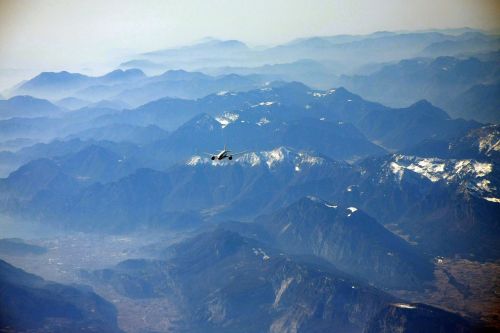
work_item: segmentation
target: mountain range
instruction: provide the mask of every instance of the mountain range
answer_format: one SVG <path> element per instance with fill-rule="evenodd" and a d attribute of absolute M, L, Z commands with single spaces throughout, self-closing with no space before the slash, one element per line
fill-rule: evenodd
<path fill-rule="evenodd" d="M 282 146 L 320 152 L 332 158 L 353 161 L 367 156 L 384 154 L 386 150 L 406 149 L 429 139 L 445 140 L 462 135 L 472 128 L 481 127 L 479 123 L 450 118 L 445 112 L 424 101 L 403 109 L 392 109 L 376 103 L 369 102 L 341 88 L 324 91 L 315 91 L 299 83 L 274 83 L 259 89 L 243 92 L 221 92 L 196 100 L 187 100 L 167 98 L 148 103 L 136 109 L 119 111 L 115 109 L 88 107 L 51 117 L 31 118 L 12 118 L 0 121 L 1 139 L 8 140 L 23 137 L 29 140 L 73 139 L 125 141 L 146 146 L 141 149 L 144 156 L 138 157 L 147 167 L 162 168 L 196 154 L 217 149 L 229 141 L 240 150 L 264 150 Z M 10 170 L 28 159 L 20 157 L 26 153 L 20 149 L 18 153 L 4 153 L 1 158 Z M 196 140 L 194 132 L 205 137 L 204 141 Z M 45 157 L 38 153 L 30 158 Z"/>
<path fill-rule="evenodd" d="M 418 307 L 408 325 L 414 320 L 424 319 L 429 326 L 438 329 L 453 327 L 467 333 L 471 324 L 456 315 L 427 306 L 399 304 L 395 298 L 347 275 L 317 260 L 290 256 L 251 239 L 243 237 L 233 232 L 219 229 L 212 232 L 204 233 L 165 249 L 164 258 L 152 260 L 140 259 L 128 260 L 108 269 L 85 273 L 89 280 L 106 285 L 129 297 L 138 299 L 163 298 L 181 300 L 176 304 L 186 315 L 176 323 L 176 329 L 191 332 L 231 332 L 235 330 L 246 332 L 321 332 L 328 328 L 347 332 L 363 332 L 370 327 L 374 329 L 385 319 L 394 321 L 391 325 L 392 329 L 406 327 L 400 316 L 388 316 L 385 307 L 396 302 L 396 307 Z"/>
<path fill-rule="evenodd" d="M 375 72 L 368 75 L 348 76 L 341 77 L 338 83 L 353 91 L 369 99 L 389 105 L 401 107 L 422 99 L 427 99 L 436 105 L 445 109 L 450 115 L 485 122 L 498 122 L 499 118 L 497 103 L 497 99 L 492 97 L 498 84 L 499 59 L 484 61 L 475 58 L 461 58 L 445 56 L 436 58 L 416 58 L 403 60 L 396 64 L 387 65 Z"/>
<path fill-rule="evenodd" d="M 164 97 L 197 98 L 223 90 L 246 90 L 257 87 L 261 79 L 257 75 L 241 76 L 231 74 L 214 77 L 198 72 L 189 72 L 182 70 L 169 70 L 160 75 L 147 77 L 141 70 L 135 69 L 123 70 L 119 69 L 98 77 L 92 77 L 77 73 L 61 72 L 44 72 L 15 88 L 10 94 L 17 95 L 27 95 L 54 100 L 59 104 L 71 108 L 98 103 L 94 106 L 103 106 L 101 101 L 106 101 L 105 107 L 112 103 L 113 107 L 128 106 L 136 107 Z"/>

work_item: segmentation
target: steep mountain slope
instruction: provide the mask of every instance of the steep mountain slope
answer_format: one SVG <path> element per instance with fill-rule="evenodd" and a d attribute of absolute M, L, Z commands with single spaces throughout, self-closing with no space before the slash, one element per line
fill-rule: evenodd
<path fill-rule="evenodd" d="M 415 249 L 380 225 L 365 213 L 354 207 L 345 207 L 328 203 L 316 198 L 312 197 L 303 199 L 270 215 L 257 219 L 257 223 L 263 224 L 275 238 L 276 244 L 291 253 L 312 254 L 319 256 L 331 262 L 338 268 L 355 276 L 359 276 L 379 286 L 403 289 L 422 288 L 424 282 L 432 279 L 433 268 L 428 258 L 418 255 Z"/>
<path fill-rule="evenodd" d="M 39 277 L 28 273 L 11 265 L 0 259 L 0 283 L 2 287 L 0 291 L 0 330 L 7 332 L 37 332 L 41 333 L 58 332 L 121 332 L 117 326 L 116 315 L 116 310 L 112 304 L 106 301 L 85 287 L 66 286 L 61 284 L 46 281 Z"/>
<path fill-rule="evenodd" d="M 480 84 L 473 86 L 466 91 L 460 94 L 446 105 L 446 109 L 450 110 L 457 116 L 467 119 L 475 119 L 482 122 L 500 123 L 500 102 L 498 97 L 500 94 L 500 81 L 493 84 Z"/>

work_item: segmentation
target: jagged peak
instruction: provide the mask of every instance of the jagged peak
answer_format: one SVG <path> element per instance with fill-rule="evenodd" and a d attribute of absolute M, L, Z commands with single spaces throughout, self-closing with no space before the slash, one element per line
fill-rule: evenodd
<path fill-rule="evenodd" d="M 441 108 L 437 107 L 427 100 L 426 99 L 422 99 L 412 104 L 408 107 L 402 110 L 404 110 L 412 112 L 418 112 L 424 114 L 435 116 L 439 117 L 443 119 L 448 119 L 450 118 L 448 114 L 443 110 Z"/>
<path fill-rule="evenodd" d="M 133 68 L 129 69 L 125 70 L 121 69 L 117 69 L 110 72 L 109 72 L 101 77 L 101 78 L 108 79 L 118 79 L 126 77 L 145 77 L 145 75 L 143 71 L 139 69 Z"/>
<path fill-rule="evenodd" d="M 410 105 L 410 107 L 422 108 L 425 107 L 435 107 L 431 102 L 426 99 L 422 99 Z"/>
<path fill-rule="evenodd" d="M 399 154 L 395 154 L 384 164 L 388 174 L 392 174 L 400 182 L 408 171 L 434 183 L 439 182 L 446 184 L 459 184 L 466 191 L 491 202 L 500 202 L 498 190 L 495 186 L 492 176 L 493 168 L 493 163 L 481 162 L 471 159 L 454 159 L 426 158 Z"/>

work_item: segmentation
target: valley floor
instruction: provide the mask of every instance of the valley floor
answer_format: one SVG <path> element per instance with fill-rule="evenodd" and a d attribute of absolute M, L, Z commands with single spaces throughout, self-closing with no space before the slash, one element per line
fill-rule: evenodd
<path fill-rule="evenodd" d="M 466 316 L 471 316 L 476 318 L 480 318 L 496 328 L 500 328 L 500 262 L 490 262 L 484 263 L 463 259 L 458 259 L 438 258 L 436 261 L 437 265 L 434 273 L 435 279 L 432 288 L 427 289 L 424 293 L 415 293 L 404 291 L 394 291 L 393 294 L 414 302 L 421 302 L 437 306 L 454 312 L 458 312 Z"/>
<path fill-rule="evenodd" d="M 138 234 L 131 236 L 98 236 L 80 233 L 70 235 L 39 239 L 29 242 L 49 249 L 46 253 L 39 255 L 27 255 L 21 256 L 0 254 L 0 258 L 26 271 L 40 276 L 47 280 L 68 284 L 89 284 L 89 281 L 82 277 L 81 272 L 110 267 L 126 259 L 146 257 L 147 246 L 159 242 L 166 246 L 183 238 L 173 234 L 165 235 Z M 173 300 L 169 300 L 165 298 L 151 299 L 130 299 L 119 294 L 111 288 L 99 285 L 91 284 L 94 291 L 101 296 L 115 305 L 118 311 L 118 324 L 121 329 L 129 333 L 147 331 L 170 332 L 176 328 L 181 316 Z"/>

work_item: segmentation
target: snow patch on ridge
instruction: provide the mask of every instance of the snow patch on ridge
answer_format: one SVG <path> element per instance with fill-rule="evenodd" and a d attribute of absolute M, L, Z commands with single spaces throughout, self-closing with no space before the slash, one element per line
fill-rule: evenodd
<path fill-rule="evenodd" d="M 346 215 L 349 217 L 358 210 L 356 207 L 348 207 L 347 210 L 351 212 Z"/>
<path fill-rule="evenodd" d="M 265 117 L 263 117 L 256 123 L 258 126 L 262 126 L 267 124 L 271 122 Z"/>
<path fill-rule="evenodd" d="M 498 197 L 495 177 L 493 173 L 495 166 L 491 163 L 481 162 L 470 159 L 464 159 L 460 160 L 454 159 L 426 158 L 402 155 L 393 155 L 392 160 L 388 161 L 386 165 L 386 175 L 394 175 L 397 180 L 401 182 L 406 172 L 411 172 L 429 180 L 434 183 L 441 182 L 447 185 L 453 185 L 458 186 L 459 190 L 463 191 L 492 202 L 498 202 L 494 199 Z"/>
<path fill-rule="evenodd" d="M 278 102 L 272 101 L 264 101 L 266 102 L 261 102 L 257 104 L 250 106 L 253 108 L 260 106 L 271 106 L 277 103 Z"/>
<path fill-rule="evenodd" d="M 336 89 L 331 89 L 325 92 L 317 91 L 311 91 L 307 93 L 313 96 L 313 97 L 320 98 L 324 97 L 331 94 L 335 93 Z"/>
<path fill-rule="evenodd" d="M 203 160 L 201 156 L 192 156 L 187 162 L 186 164 L 190 166 L 193 166 L 198 164 L 203 163 Z"/>
<path fill-rule="evenodd" d="M 215 120 L 219 122 L 220 123 L 222 128 L 224 128 L 231 123 L 235 121 L 239 118 L 239 115 L 235 113 L 226 112 L 221 116 L 215 117 Z"/>
<path fill-rule="evenodd" d="M 397 307 L 399 308 L 410 309 L 415 309 L 416 307 L 409 304 L 403 303 L 397 303 L 393 305 Z"/>

